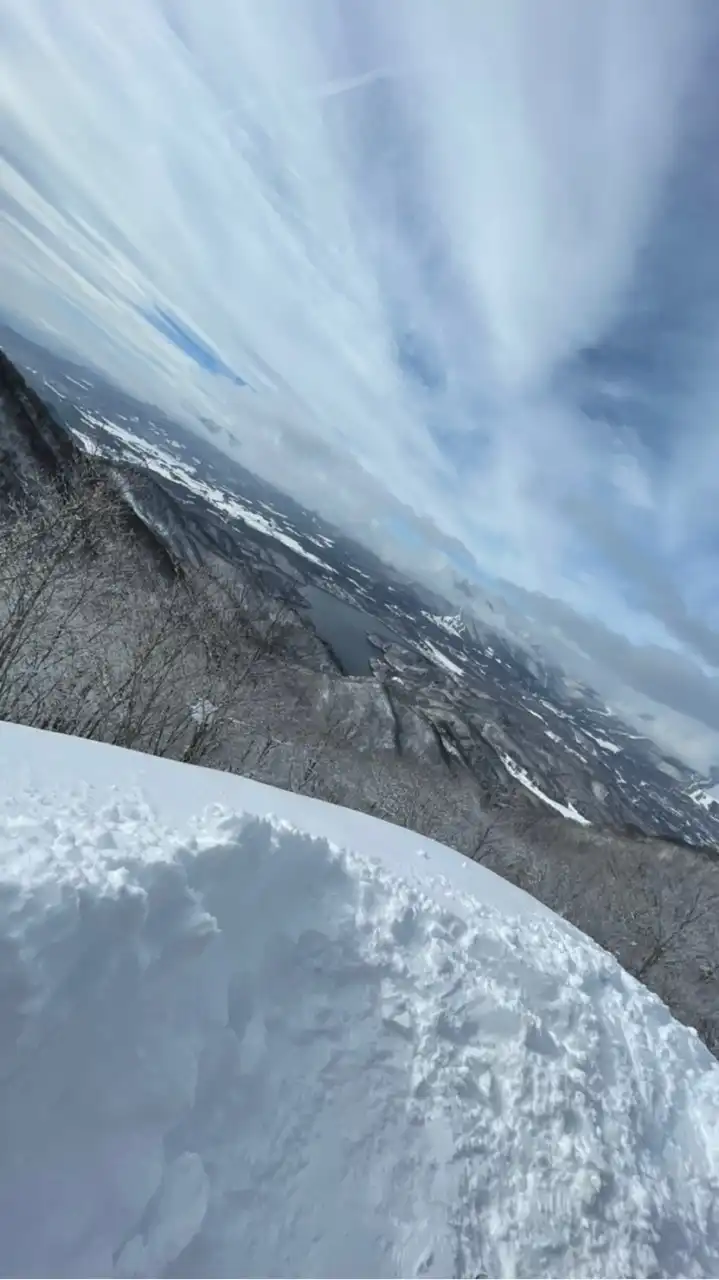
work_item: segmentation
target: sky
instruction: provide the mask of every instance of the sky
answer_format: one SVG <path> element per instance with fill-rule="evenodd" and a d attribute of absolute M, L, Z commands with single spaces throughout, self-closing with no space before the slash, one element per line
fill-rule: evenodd
<path fill-rule="evenodd" d="M 513 587 L 524 601 L 556 602 L 555 617 L 579 644 L 572 617 L 593 624 L 580 642 L 616 666 L 623 645 L 628 675 L 658 652 L 713 690 L 719 675 L 719 234 L 718 7 L 715 0 L 482 0 L 211 0 L 0 0 L 0 295 L 6 320 L 98 368 L 131 391 L 200 428 L 201 417 L 220 424 L 222 447 L 302 500 L 402 557 Z"/>

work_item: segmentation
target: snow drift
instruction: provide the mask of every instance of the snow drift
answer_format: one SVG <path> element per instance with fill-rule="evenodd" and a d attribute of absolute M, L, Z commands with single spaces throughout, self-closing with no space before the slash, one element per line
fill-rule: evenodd
<path fill-rule="evenodd" d="M 651 1275 L 719 1275 L 719 1069 L 698 1041 L 606 954 L 526 897 L 451 851 L 379 822 L 230 777 L 0 724 L 0 1273 L 5 1275 L 128 1276 Z"/>

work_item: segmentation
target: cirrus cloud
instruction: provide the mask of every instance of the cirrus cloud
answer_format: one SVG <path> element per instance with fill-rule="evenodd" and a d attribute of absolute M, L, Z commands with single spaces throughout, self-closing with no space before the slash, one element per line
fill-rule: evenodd
<path fill-rule="evenodd" d="M 245 462 L 328 514 L 410 555 L 398 528 L 420 530 L 424 546 L 463 547 L 482 572 L 555 597 L 642 642 L 681 648 L 715 664 L 717 514 L 716 345 L 719 328 L 718 186 L 713 176 L 719 129 L 711 65 L 718 31 L 714 0 L 610 0 L 578 6 L 574 0 L 447 0 L 245 0 L 124 0 L 0 0 L 0 273 L 6 314 L 200 429 L 202 417 L 219 422 Z"/>

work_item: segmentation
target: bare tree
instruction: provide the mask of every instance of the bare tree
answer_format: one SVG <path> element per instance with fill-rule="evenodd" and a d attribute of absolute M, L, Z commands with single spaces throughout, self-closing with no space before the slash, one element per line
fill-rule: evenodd
<path fill-rule="evenodd" d="M 719 885 L 715 869 L 690 864 L 683 875 L 677 875 L 675 863 L 659 856 L 657 848 L 638 841 L 633 846 L 634 859 L 620 858 L 617 850 L 611 850 L 606 864 L 610 888 L 614 890 L 611 915 L 625 964 L 639 980 L 649 982 L 656 971 L 684 964 L 688 953 L 693 954 L 707 980 L 716 977 L 715 929 L 706 926 L 715 926 L 719 916 Z"/>
<path fill-rule="evenodd" d="M 0 529 L 0 718 L 97 739 L 190 762 L 213 764 L 371 813 L 457 847 L 542 900 L 608 948 L 626 968 L 665 999 L 677 1016 L 698 1027 L 707 1044 L 719 1053 L 719 867 L 684 850 L 570 824 L 528 799 L 520 787 L 397 752 L 396 722 L 370 685 L 304 672 L 287 651 L 302 628 L 291 607 L 270 597 L 252 570 L 207 565 L 162 579 L 131 535 L 122 500 L 103 479 L 81 478 L 79 483 L 47 492 L 33 509 L 9 511 Z M 372 750 L 361 750 L 370 735 Z"/>
<path fill-rule="evenodd" d="M 79 484 L 48 491 L 32 509 L 14 511 L 5 519 L 0 544 L 0 717 L 196 762 L 211 757 L 221 743 L 243 686 L 251 686 L 261 669 L 284 644 L 290 612 L 283 603 L 265 599 L 249 577 L 211 572 L 177 575 L 171 583 L 148 571 L 141 549 L 130 534 L 122 498 L 106 484 L 84 478 Z"/>

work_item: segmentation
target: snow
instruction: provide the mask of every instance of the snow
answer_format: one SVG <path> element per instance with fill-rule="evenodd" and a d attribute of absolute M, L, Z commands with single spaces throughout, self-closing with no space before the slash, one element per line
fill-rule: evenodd
<path fill-rule="evenodd" d="M 689 797 L 698 807 L 702 808 L 708 812 L 712 812 L 717 802 L 717 800 L 700 787 L 695 787 L 687 793 Z"/>
<path fill-rule="evenodd" d="M 308 540 L 313 542 L 317 545 L 324 548 L 335 546 L 334 540 L 324 535 L 317 534 L 315 535 L 308 535 Z"/>
<path fill-rule="evenodd" d="M 453 615 L 436 615 L 423 612 L 423 616 L 426 617 L 437 626 L 456 638 L 460 638 L 465 634 L 466 626 L 462 618 L 461 614 Z"/>
<path fill-rule="evenodd" d="M 531 715 L 544 723 L 544 719 L 541 714 L 536 711 L 528 706 L 524 705 L 524 709 Z"/>
<path fill-rule="evenodd" d="M 568 719 L 569 715 L 550 702 L 543 698 L 539 698 L 539 702 L 544 708 L 548 710 L 554 715 L 561 719 Z"/>
<path fill-rule="evenodd" d="M 604 952 L 525 895 L 449 849 L 373 819 L 218 773 L 2 723 L 0 734 L 0 1275 L 13 1276 L 583 1276 L 719 1275 L 719 1068 L 699 1042 Z"/>
<path fill-rule="evenodd" d="M 275 522 L 242 506 L 236 500 L 226 498 L 223 508 L 252 528 L 279 542 L 305 559 L 332 573 L 336 573 L 335 569 L 324 561 L 309 551 L 294 537 L 279 528 Z"/>
<path fill-rule="evenodd" d="M 337 573 L 333 567 L 305 548 L 297 538 L 278 526 L 277 522 L 247 507 L 236 498 L 220 488 L 196 476 L 193 467 L 150 441 L 145 440 L 113 421 L 83 410 L 81 415 L 85 423 L 102 430 L 130 449 L 149 470 L 180 485 L 202 498 L 210 505 L 232 519 L 240 520 L 249 527 L 278 542 L 306 560 L 331 573 Z M 87 449 L 88 436 L 75 429 L 74 434 L 83 447 Z M 101 447 L 96 444 L 87 452 L 102 453 Z"/>
<path fill-rule="evenodd" d="M 622 747 L 602 737 L 597 736 L 585 728 L 581 728 L 581 732 L 583 736 L 589 738 L 602 748 L 609 751 L 614 754 L 618 754 L 622 751 Z"/>
<path fill-rule="evenodd" d="M 102 457 L 103 453 L 101 446 L 94 440 L 76 428 L 72 428 L 72 434 L 74 438 L 79 444 L 84 452 L 89 456 Z"/>
<path fill-rule="evenodd" d="M 463 677 L 465 673 L 461 667 L 447 656 L 428 640 L 425 640 L 422 647 L 427 654 L 435 663 L 456 676 Z"/>
<path fill-rule="evenodd" d="M 201 698 L 190 707 L 190 716 L 194 723 L 198 725 L 206 725 L 211 724 L 219 708 L 208 699 Z"/>
<path fill-rule="evenodd" d="M 526 771 L 519 765 L 506 753 L 500 752 L 500 757 L 509 774 L 528 790 L 546 804 L 567 818 L 586 826 L 591 825 L 590 821 L 578 812 L 571 803 L 565 805 L 546 795 L 529 777 Z"/>

